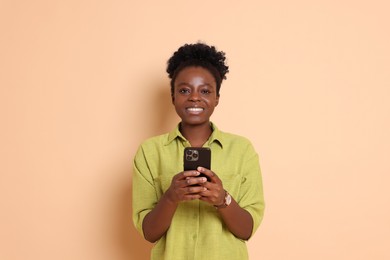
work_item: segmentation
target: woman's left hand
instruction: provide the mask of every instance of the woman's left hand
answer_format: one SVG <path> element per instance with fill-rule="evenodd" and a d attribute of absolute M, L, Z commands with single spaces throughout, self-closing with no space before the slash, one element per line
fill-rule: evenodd
<path fill-rule="evenodd" d="M 212 171 L 203 167 L 198 167 L 197 170 L 198 171 L 209 177 L 210 181 L 200 184 L 208 190 L 204 191 L 201 191 L 203 192 L 199 193 L 201 196 L 200 200 L 210 203 L 212 205 L 221 205 L 224 203 L 225 197 L 225 192 L 221 179 Z"/>
<path fill-rule="evenodd" d="M 232 234 L 239 238 L 245 240 L 249 239 L 252 233 L 253 227 L 253 219 L 250 213 L 244 209 L 232 198 L 231 203 L 228 207 L 222 210 L 217 210 L 223 221 Z M 201 195 L 200 200 L 210 203 L 211 205 L 220 206 L 224 204 L 226 192 L 223 187 L 222 181 L 213 171 L 206 169 L 202 167 L 198 167 L 197 171 L 209 177 L 210 181 L 198 184 L 208 189 L 197 194 Z"/>

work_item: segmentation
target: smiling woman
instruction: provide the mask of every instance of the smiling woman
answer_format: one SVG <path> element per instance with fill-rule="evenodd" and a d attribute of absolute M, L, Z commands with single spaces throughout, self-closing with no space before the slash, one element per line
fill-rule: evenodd
<path fill-rule="evenodd" d="M 208 70 L 201 67 L 191 67 L 193 66 L 182 69 L 177 76 L 175 82 L 174 92 L 172 97 L 172 101 L 175 107 L 177 113 L 181 119 L 181 130 L 184 131 L 192 127 L 205 128 L 204 134 L 208 137 L 211 133 L 209 120 L 215 108 L 218 104 L 219 96 L 216 91 L 216 81 L 212 75 Z M 198 137 L 194 140 L 189 140 L 192 146 L 201 146 L 203 145 L 202 141 L 207 140 L 203 137 L 188 135 L 188 138 Z"/>
<path fill-rule="evenodd" d="M 146 240 L 156 243 L 152 251 L 152 259 L 245 259 L 249 258 L 246 245 L 243 241 L 248 240 L 254 233 L 262 220 L 264 209 L 263 189 L 258 156 L 249 140 L 243 137 L 220 131 L 210 119 L 219 101 L 219 91 L 229 67 L 225 63 L 225 54 L 206 44 L 185 44 L 169 59 L 167 71 L 171 79 L 171 92 L 172 102 L 181 121 L 176 128 L 169 133 L 154 137 L 143 142 L 139 148 L 134 160 L 133 191 L 133 220 L 136 227 Z M 183 171 L 183 156 L 186 147 L 206 147 L 212 151 L 211 163 L 213 170 L 198 166 L 197 170 Z"/>

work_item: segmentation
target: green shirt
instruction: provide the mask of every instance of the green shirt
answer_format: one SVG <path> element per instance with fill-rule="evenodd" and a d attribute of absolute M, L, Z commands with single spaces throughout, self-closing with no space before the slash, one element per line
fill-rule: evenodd
<path fill-rule="evenodd" d="M 191 260 L 204 259 L 243 260 L 248 259 L 248 255 L 245 241 L 236 237 L 227 229 L 217 211 L 211 204 L 198 200 L 179 203 L 167 233 L 153 246 L 151 259 L 166 260 Z M 228 191 L 241 207 L 248 211 L 252 216 L 254 224 L 252 235 L 259 226 L 263 216 L 264 204 L 262 182 L 258 156 L 249 140 L 243 137 L 219 131 L 212 123 L 213 133 L 203 147 L 210 147 L 212 155 L 211 168 L 222 181 L 224 189 Z M 184 148 L 191 145 L 180 132 L 178 126 L 172 132 L 151 138 L 142 143 L 137 152 L 134 159 L 133 186 L 133 221 L 139 232 L 143 235 L 142 226 L 143 219 L 154 207 L 171 184 L 172 177 L 183 170 L 183 160 Z"/>

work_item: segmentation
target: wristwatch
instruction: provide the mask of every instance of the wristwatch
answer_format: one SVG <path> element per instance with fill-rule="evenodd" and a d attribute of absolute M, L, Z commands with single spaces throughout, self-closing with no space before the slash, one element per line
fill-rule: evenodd
<path fill-rule="evenodd" d="M 224 203 L 220 205 L 215 205 L 213 206 L 217 209 L 225 208 L 228 207 L 231 203 L 232 199 L 231 195 L 225 190 L 225 194 Z"/>

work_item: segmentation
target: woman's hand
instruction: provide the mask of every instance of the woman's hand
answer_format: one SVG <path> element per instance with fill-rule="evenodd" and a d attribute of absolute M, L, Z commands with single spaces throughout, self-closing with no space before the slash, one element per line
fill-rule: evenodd
<path fill-rule="evenodd" d="M 237 237 L 241 239 L 245 240 L 249 239 L 252 233 L 253 225 L 253 220 L 251 214 L 240 206 L 233 197 L 229 206 L 224 208 L 218 209 L 218 213 L 219 213 L 223 221 L 229 230 Z M 219 206 L 224 204 L 226 192 L 225 191 L 221 180 L 215 173 L 210 170 L 206 169 L 202 167 L 198 167 L 197 171 L 209 177 L 210 181 L 202 184 L 203 187 L 207 188 L 207 190 L 200 193 L 201 197 L 199 199 L 207 202 L 213 205 Z"/>
<path fill-rule="evenodd" d="M 172 182 L 165 195 L 167 196 L 168 200 L 172 203 L 177 204 L 182 201 L 192 200 L 202 198 L 201 193 L 206 191 L 207 188 L 203 186 L 208 180 L 204 177 L 198 177 L 201 173 L 198 171 L 184 171 L 172 177 Z"/>
<path fill-rule="evenodd" d="M 225 192 L 221 179 L 212 171 L 208 169 L 201 167 L 197 167 L 197 171 L 209 177 L 210 181 L 209 182 L 205 182 L 201 185 L 207 189 L 198 194 L 202 197 L 198 198 L 203 201 L 207 202 L 213 205 L 222 205 L 224 202 L 225 196 Z"/>
<path fill-rule="evenodd" d="M 153 209 L 145 217 L 142 225 L 145 238 L 149 241 L 154 243 L 164 235 L 169 228 L 179 202 L 189 200 L 198 199 L 202 196 L 199 194 L 207 189 L 201 185 L 207 181 L 206 177 L 199 177 L 199 171 L 185 171 L 175 175 L 172 179 L 170 187 L 168 189 L 161 198 Z"/>

